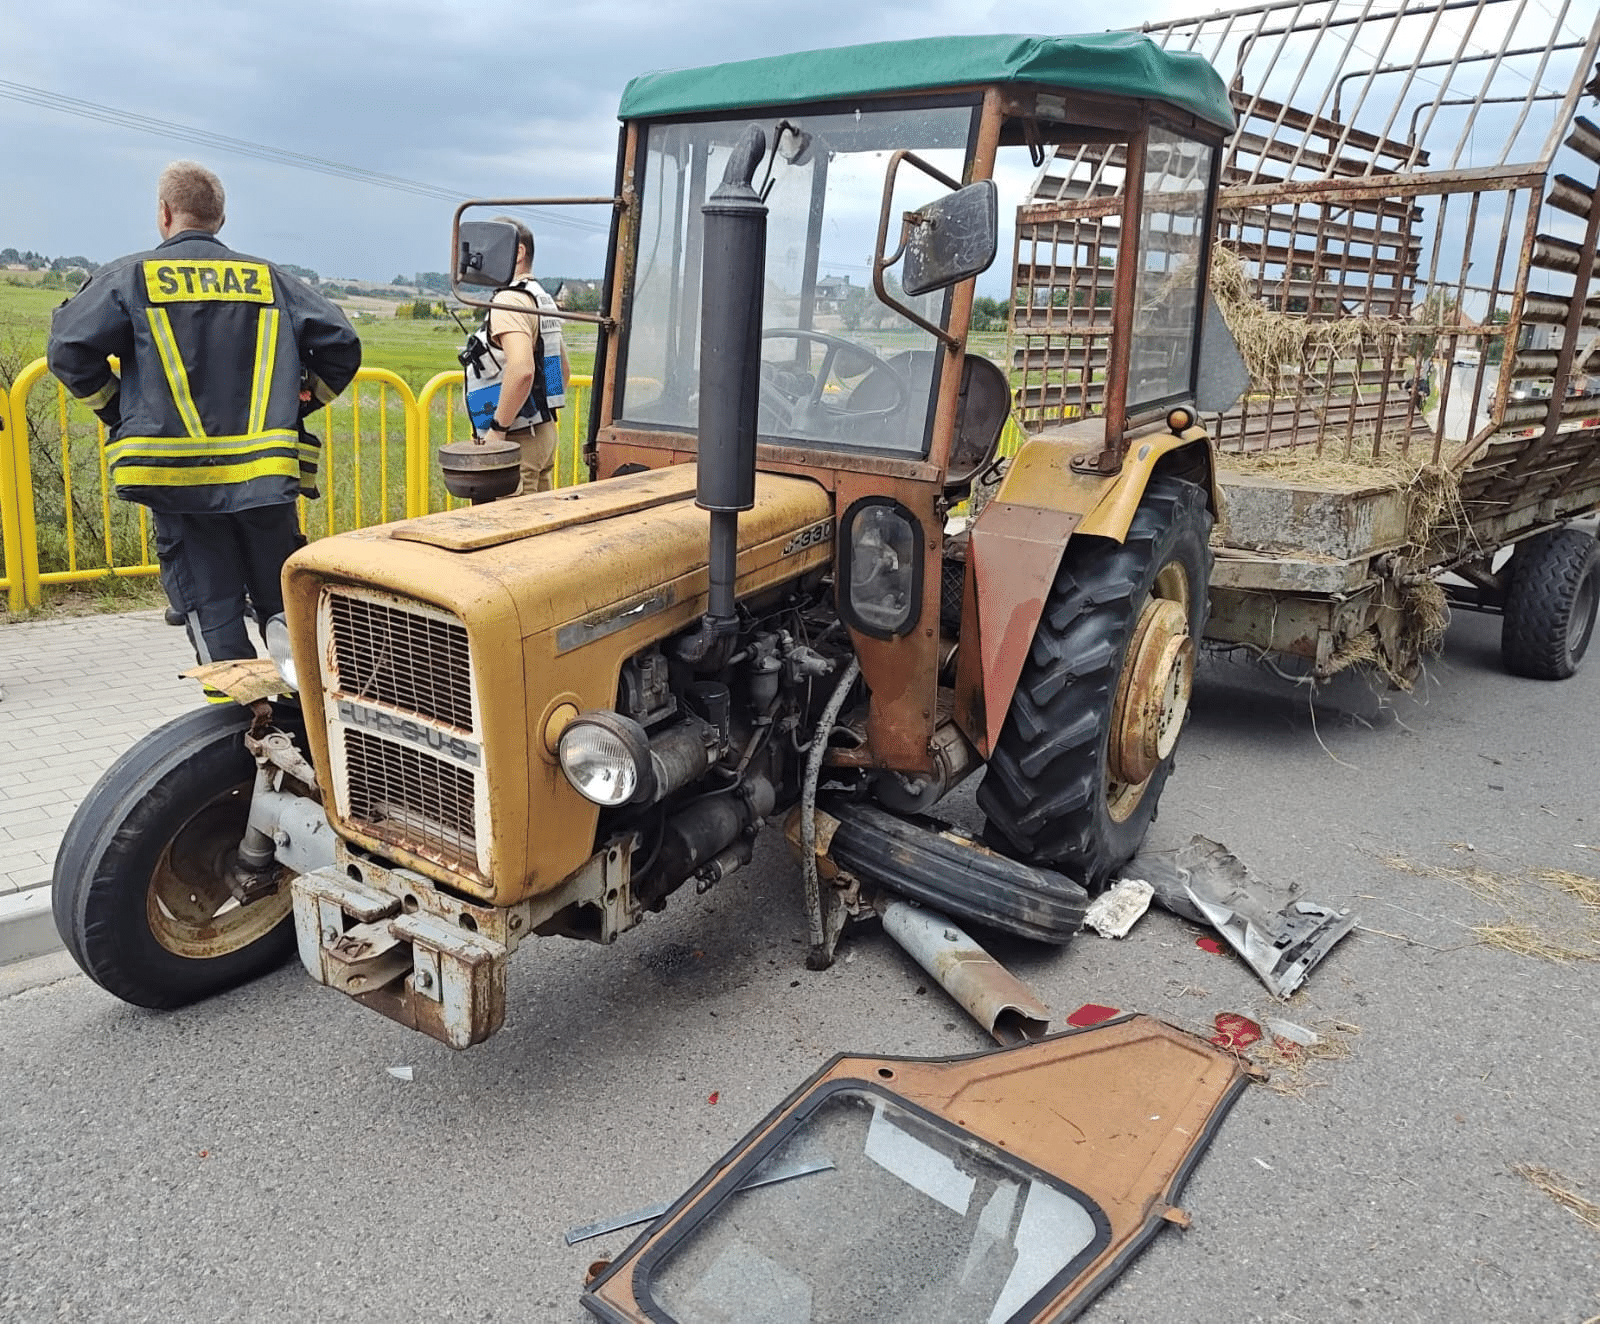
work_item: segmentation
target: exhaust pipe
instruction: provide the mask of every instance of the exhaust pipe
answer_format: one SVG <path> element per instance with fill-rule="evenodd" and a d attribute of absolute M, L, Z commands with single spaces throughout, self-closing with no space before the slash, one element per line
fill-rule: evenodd
<path fill-rule="evenodd" d="M 758 125 L 750 125 L 731 155 L 722 182 L 702 209 L 704 231 L 701 324 L 697 505 L 710 512 L 708 606 L 699 631 L 679 651 L 686 661 L 701 662 L 736 631 L 735 588 L 738 513 L 754 505 L 755 465 L 767 210 L 753 186 L 753 176 L 766 154 L 766 135 Z"/>
<path fill-rule="evenodd" d="M 1048 1033 L 1049 1011 L 1017 978 L 944 915 L 894 899 L 880 906 L 883 928 L 898 943 L 1000 1044 L 1009 1046 L 1041 1038 Z"/>

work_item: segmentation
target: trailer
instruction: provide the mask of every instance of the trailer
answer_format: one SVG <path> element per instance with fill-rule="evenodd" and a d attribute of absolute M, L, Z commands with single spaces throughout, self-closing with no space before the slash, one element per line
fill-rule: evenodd
<path fill-rule="evenodd" d="M 1560 679 L 1574 672 L 1593 633 L 1600 575 L 1595 537 L 1571 522 L 1600 508 L 1600 295 L 1593 287 L 1600 216 L 1600 130 L 1581 102 L 1600 93 L 1600 20 L 1562 0 L 1536 4 L 1523 0 L 1278 0 L 1144 28 L 1164 48 L 1202 53 L 1226 79 L 1239 124 L 1224 147 L 1210 286 L 1214 309 L 1233 331 L 1251 376 L 1247 392 L 1203 418 L 1217 444 L 1227 514 L 1217 530 L 1208 639 L 1295 658 L 1317 679 L 1361 661 L 1408 685 L 1443 633 L 1447 604 L 1503 613 L 1503 661 L 1514 674 Z M 1139 168 L 1118 145 L 1039 152 L 1039 172 L 1017 222 L 1015 295 L 1008 347 L 1019 420 L 1030 431 L 1101 410 L 1123 189 Z M 1162 326 L 1141 324 L 1140 354 L 1160 358 Z"/>

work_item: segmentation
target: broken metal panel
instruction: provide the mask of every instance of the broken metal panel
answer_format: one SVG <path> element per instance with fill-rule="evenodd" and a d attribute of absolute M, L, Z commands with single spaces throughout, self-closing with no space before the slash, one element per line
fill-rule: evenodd
<path fill-rule="evenodd" d="M 1305 901 L 1298 880 L 1263 880 L 1220 843 L 1198 835 L 1176 850 L 1143 852 L 1125 867 L 1124 876 L 1141 880 L 1152 888 L 1158 904 L 1186 919 L 1216 928 L 1276 997 L 1288 998 L 1334 945 L 1360 922 L 1352 912 Z"/>
<path fill-rule="evenodd" d="M 1577 497 L 1600 473 L 1600 378 L 1585 371 L 1600 319 L 1593 250 L 1600 233 L 1600 128 L 1578 112 L 1600 45 L 1600 19 L 1566 0 L 1532 7 L 1519 0 L 1273 0 L 1244 9 L 1147 25 L 1142 30 L 1166 48 L 1200 52 L 1228 79 L 1239 123 L 1224 147 L 1216 236 L 1238 260 L 1236 300 L 1307 324 L 1267 365 L 1243 400 L 1207 421 L 1221 450 L 1298 449 L 1334 459 L 1404 458 L 1459 470 L 1466 520 L 1455 512 L 1434 531 L 1434 559 L 1458 559 L 1491 519 L 1526 527 L 1544 502 L 1560 519 L 1585 509 Z M 1123 177 L 1121 146 L 1055 148 L 1019 215 L 1014 323 L 1010 351 L 1020 419 L 1029 430 L 1097 411 L 1109 344 L 1109 307 Z"/>
<path fill-rule="evenodd" d="M 1073 1318 L 1165 1223 L 1188 1225 L 1188 1215 L 1173 1202 L 1247 1078 L 1236 1056 L 1147 1017 L 1132 1016 L 1014 1048 L 948 1061 L 838 1057 L 750 1133 L 659 1220 L 587 1286 L 581 1303 L 609 1324 L 709 1324 L 758 1318 L 773 1324 L 818 1320 L 916 1321 L 925 1324 L 975 1320 L 1052 1321 Z M 828 1160 L 830 1169 L 756 1191 L 740 1189 L 766 1169 L 801 1158 Z"/>

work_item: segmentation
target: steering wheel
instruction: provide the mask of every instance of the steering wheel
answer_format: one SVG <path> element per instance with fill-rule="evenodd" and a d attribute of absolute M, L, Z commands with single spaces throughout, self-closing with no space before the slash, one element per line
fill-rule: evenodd
<path fill-rule="evenodd" d="M 817 416 L 849 421 L 853 425 L 885 419 L 905 408 L 911 392 L 901 372 L 875 352 L 845 338 L 810 329 L 774 327 L 762 330 L 762 338 L 786 338 L 802 341 L 813 341 L 826 347 L 822 363 L 813 380 L 810 373 L 789 372 L 763 359 L 761 370 L 760 397 L 763 410 L 771 413 L 779 423 L 792 427 L 798 421 L 804 423 Z M 892 385 L 893 398 L 887 406 L 865 409 L 831 408 L 823 402 L 824 389 L 842 354 L 866 361 L 865 369 L 850 376 L 877 374 Z"/>

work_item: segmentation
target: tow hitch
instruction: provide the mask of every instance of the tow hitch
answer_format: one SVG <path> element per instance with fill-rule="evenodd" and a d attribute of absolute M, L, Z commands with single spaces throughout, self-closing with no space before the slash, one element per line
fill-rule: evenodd
<path fill-rule="evenodd" d="M 639 839 L 631 835 L 608 844 L 558 887 L 511 908 L 479 906 L 439 891 L 427 878 L 410 870 L 385 868 L 337 843 L 333 865 L 299 874 L 291 884 L 298 951 L 305 969 L 318 982 L 343 992 L 372 1009 L 458 1049 L 483 1041 L 502 1027 L 505 1009 L 505 969 L 508 958 L 530 934 L 568 932 L 581 921 L 586 936 L 607 944 L 640 920 L 645 907 L 633 897 L 630 864 Z"/>
<path fill-rule="evenodd" d="M 297 941 L 302 962 L 312 977 L 397 1021 L 459 1049 L 489 1038 L 504 1022 L 506 944 L 475 931 L 483 911 L 437 895 L 422 877 L 362 864 L 354 871 L 406 887 L 402 893 L 354 877 L 338 866 L 298 876 L 292 886 Z M 422 908 L 423 898 L 442 909 L 461 908 L 454 916 Z"/>

